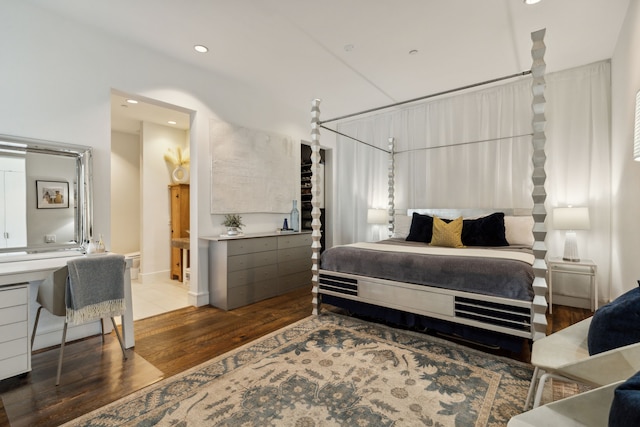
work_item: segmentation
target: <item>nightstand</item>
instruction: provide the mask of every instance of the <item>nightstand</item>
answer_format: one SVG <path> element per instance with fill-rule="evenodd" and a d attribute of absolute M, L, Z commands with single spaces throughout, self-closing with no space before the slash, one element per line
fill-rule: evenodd
<path fill-rule="evenodd" d="M 591 310 L 594 311 L 598 308 L 598 293 L 596 276 L 597 272 L 597 266 L 592 259 L 582 259 L 576 262 L 563 260 L 561 257 L 554 257 L 549 259 L 547 263 L 548 275 L 549 301 L 549 313 L 552 314 L 553 282 L 553 277 L 554 273 L 561 274 L 570 274 L 590 276 L 591 294 Z"/>

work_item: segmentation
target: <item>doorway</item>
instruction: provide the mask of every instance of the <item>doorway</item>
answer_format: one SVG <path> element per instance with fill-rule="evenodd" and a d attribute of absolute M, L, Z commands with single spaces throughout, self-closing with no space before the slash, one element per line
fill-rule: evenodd
<path fill-rule="evenodd" d="M 173 280 L 171 273 L 171 239 L 170 187 L 177 157 L 183 164 L 189 153 L 190 115 L 188 111 L 134 95 L 113 91 L 111 98 L 111 248 L 112 252 L 124 254 L 133 261 L 132 276 L 133 308 L 134 320 L 148 317 L 188 306 L 188 283 L 181 274 L 180 280 Z"/>

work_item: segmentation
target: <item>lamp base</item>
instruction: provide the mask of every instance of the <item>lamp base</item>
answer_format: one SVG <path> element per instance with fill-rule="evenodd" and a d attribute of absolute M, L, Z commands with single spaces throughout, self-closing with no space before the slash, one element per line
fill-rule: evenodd
<path fill-rule="evenodd" d="M 575 231 L 566 231 L 565 239 L 564 254 L 562 260 L 570 262 L 579 262 L 580 260 L 578 253 L 577 240 Z"/>

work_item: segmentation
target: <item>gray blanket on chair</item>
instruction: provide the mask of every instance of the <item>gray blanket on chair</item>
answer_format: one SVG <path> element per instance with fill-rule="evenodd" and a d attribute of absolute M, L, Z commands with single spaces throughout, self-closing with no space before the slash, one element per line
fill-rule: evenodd
<path fill-rule="evenodd" d="M 67 309 L 66 319 L 68 323 L 78 324 L 106 317 L 112 317 L 124 314 L 126 307 L 124 297 L 124 281 L 125 261 L 124 256 L 116 254 L 106 254 L 98 256 L 86 256 L 68 261 L 69 275 L 67 279 L 65 300 Z"/>

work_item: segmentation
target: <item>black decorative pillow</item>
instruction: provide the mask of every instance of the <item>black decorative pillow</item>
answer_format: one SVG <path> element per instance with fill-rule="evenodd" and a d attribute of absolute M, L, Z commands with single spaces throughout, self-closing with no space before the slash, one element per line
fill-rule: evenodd
<path fill-rule="evenodd" d="M 509 246 L 505 233 L 504 218 L 504 213 L 500 212 L 496 212 L 487 216 L 476 219 L 466 219 L 463 221 L 462 242 L 465 246 Z"/>
<path fill-rule="evenodd" d="M 412 218 L 410 229 L 408 236 L 406 237 L 406 241 L 414 241 L 419 242 L 430 243 L 432 238 L 433 222 L 433 217 L 426 215 L 419 214 L 414 212 Z"/>
<path fill-rule="evenodd" d="M 615 300 L 601 307 L 595 312 L 590 325 L 588 335 L 588 346 L 589 354 L 592 355 L 634 343 L 640 342 L 640 287 L 636 287 L 615 299 Z"/>
<path fill-rule="evenodd" d="M 614 396 L 609 414 L 609 427 L 628 426 L 640 426 L 640 371 L 626 381 L 618 386 L 614 392 Z"/>

